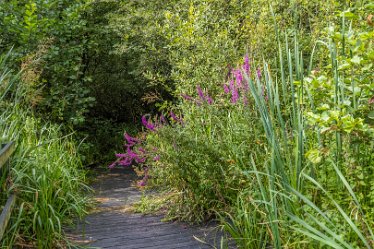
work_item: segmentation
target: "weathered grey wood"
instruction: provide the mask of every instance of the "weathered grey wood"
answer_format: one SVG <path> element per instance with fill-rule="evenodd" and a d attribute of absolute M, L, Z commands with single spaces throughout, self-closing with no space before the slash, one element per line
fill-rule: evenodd
<path fill-rule="evenodd" d="M 117 169 L 111 172 L 106 172 L 98 175 L 98 181 L 93 184 L 99 204 L 96 212 L 86 217 L 84 221 L 80 221 L 77 225 L 76 229 L 67 233 L 72 237 L 72 242 L 74 243 L 87 245 L 88 248 L 117 248 L 136 249 L 140 248 L 157 249 L 172 249 L 176 248 L 207 249 L 218 245 L 222 233 L 218 232 L 211 226 L 204 227 L 198 226 L 190 226 L 184 223 L 176 222 L 163 222 L 163 215 L 144 215 L 131 213 L 124 211 L 123 206 L 127 206 L 137 199 L 141 198 L 141 193 L 131 185 L 131 181 L 137 178 L 130 169 Z M 197 241 L 194 236 L 208 243 L 209 245 Z"/>
<path fill-rule="evenodd" d="M 10 218 L 13 207 L 15 203 L 16 197 L 14 194 L 11 194 L 6 203 L 1 213 L 0 218 L 0 241 L 1 241 Z M 15 149 L 15 143 L 13 142 L 9 142 L 9 143 L 1 145 L 0 156 L 0 170 L 6 164 L 9 159 L 10 156 L 14 153 Z"/>
<path fill-rule="evenodd" d="M 2 144 L 2 147 L 0 151 L 0 170 L 3 167 L 15 150 L 15 146 L 14 142 L 10 142 L 6 144 Z"/>
<path fill-rule="evenodd" d="M 15 203 L 16 197 L 13 193 L 8 199 L 4 208 L 0 216 L 0 241 L 1 241 L 6 228 L 10 218 L 11 214 L 11 212 Z"/>

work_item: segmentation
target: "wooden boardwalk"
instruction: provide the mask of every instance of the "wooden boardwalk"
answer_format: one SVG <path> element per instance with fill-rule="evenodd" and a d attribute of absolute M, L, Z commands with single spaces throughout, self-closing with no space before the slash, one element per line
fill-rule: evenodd
<path fill-rule="evenodd" d="M 76 230 L 68 232 L 74 243 L 85 248 L 116 248 L 137 249 L 143 248 L 164 249 L 185 248 L 198 249 L 219 248 L 221 233 L 217 229 L 212 226 L 201 227 L 193 226 L 178 222 L 162 222 L 162 215 L 147 215 L 135 214 L 128 211 L 129 205 L 135 201 L 140 200 L 141 194 L 131 183 L 136 177 L 132 171 L 128 169 L 116 169 L 109 172 L 98 174 L 98 179 L 93 185 L 95 192 L 96 199 L 99 203 L 96 211 L 86 217 L 86 219 L 78 224 Z M 207 243 L 202 243 L 194 238 L 195 237 Z"/>

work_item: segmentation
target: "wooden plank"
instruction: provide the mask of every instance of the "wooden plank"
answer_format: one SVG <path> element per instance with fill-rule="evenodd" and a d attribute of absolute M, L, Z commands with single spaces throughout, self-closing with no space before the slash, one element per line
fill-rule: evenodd
<path fill-rule="evenodd" d="M 197 226 L 190 226 L 185 223 L 175 222 L 162 222 L 163 215 L 146 215 L 123 212 L 119 209 L 102 209 L 101 212 L 90 215 L 78 223 L 76 228 L 71 232 L 80 236 L 72 236 L 79 239 L 75 243 L 83 243 L 90 248 L 133 249 L 177 249 L 175 248 L 207 249 L 212 248 L 213 244 L 219 248 L 221 232 L 217 232 L 211 224 L 205 227 Z M 134 174 L 119 174 L 125 170 L 117 170 L 115 175 L 104 172 L 99 176 L 95 186 L 96 192 L 96 196 L 107 199 L 98 207 L 105 206 L 117 206 L 121 207 L 124 204 L 129 204 L 128 200 L 130 200 L 139 195 L 139 191 L 131 187 L 131 180 L 137 179 Z M 193 238 L 194 235 L 199 238 L 206 241 L 210 244 L 203 243 Z M 227 248 L 237 248 L 230 246 Z"/>
<path fill-rule="evenodd" d="M 10 218 L 13 207 L 15 203 L 16 197 L 13 193 L 8 199 L 1 213 L 0 218 L 0 241 L 1 241 Z M 0 152 L 0 169 L 6 164 L 9 159 L 10 156 L 14 153 L 15 149 L 15 144 L 14 142 L 10 142 L 6 144 L 2 144 L 2 146 Z"/>
<path fill-rule="evenodd" d="M 14 153 L 15 149 L 15 144 L 14 142 L 10 142 L 6 144 L 3 144 L 1 149 L 0 152 L 0 170 L 3 167 L 8 160 L 10 156 Z"/>
<path fill-rule="evenodd" d="M 13 193 L 8 199 L 4 208 L 0 216 L 0 241 L 1 241 L 6 228 L 11 215 L 11 212 L 13 207 L 15 203 L 16 197 Z"/>
<path fill-rule="evenodd" d="M 110 238 L 97 241 L 91 244 L 91 246 L 101 247 L 105 248 L 106 247 L 119 247 L 125 244 L 127 249 L 150 248 L 158 246 L 163 246 L 172 245 L 175 247 L 182 243 L 186 243 L 192 247 L 190 248 L 196 248 L 201 244 L 193 238 L 192 235 L 184 234 L 164 234 L 162 235 L 153 237 L 145 238 L 134 240 L 130 240 L 118 238 L 114 239 Z"/>

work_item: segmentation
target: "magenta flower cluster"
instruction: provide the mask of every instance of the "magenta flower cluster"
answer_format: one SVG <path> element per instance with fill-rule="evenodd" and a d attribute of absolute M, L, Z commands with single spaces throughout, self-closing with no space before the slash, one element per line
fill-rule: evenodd
<path fill-rule="evenodd" d="M 149 121 L 148 122 L 147 118 L 145 114 L 144 116 L 142 116 L 141 120 L 144 127 L 152 131 L 155 131 L 156 127 L 156 125 Z"/>
<path fill-rule="evenodd" d="M 148 179 L 148 168 L 146 165 L 147 160 L 159 161 L 161 157 L 153 152 L 147 153 L 145 149 L 140 146 L 142 142 L 140 139 L 133 137 L 126 133 L 124 136 L 125 143 L 124 147 L 125 153 L 116 154 L 117 160 L 108 167 L 113 169 L 116 165 L 125 166 L 130 166 L 136 163 L 143 165 L 144 175 L 143 179 L 137 184 L 140 186 L 145 186 Z M 251 77 L 251 66 L 249 56 L 245 55 L 243 64 L 238 69 L 231 69 L 228 76 L 229 80 L 228 83 L 224 84 L 223 88 L 225 95 L 230 96 L 230 102 L 234 104 L 241 100 L 246 106 L 248 103 L 247 94 L 249 91 L 249 83 L 247 79 Z M 151 132 L 156 132 L 158 128 L 171 122 L 183 125 L 183 118 L 176 115 L 174 112 L 170 111 L 168 119 L 163 115 L 157 116 L 151 119 L 149 115 L 142 116 L 141 121 L 144 127 Z M 184 100 L 193 102 L 198 105 L 206 103 L 211 106 L 214 102 L 212 97 L 198 85 L 196 89 L 198 97 L 194 98 L 186 94 L 181 94 L 181 96 Z M 260 68 L 255 69 L 255 75 L 260 80 L 262 76 Z M 264 96 L 264 87 L 261 92 Z M 244 77 L 246 75 L 249 77 Z"/>
<path fill-rule="evenodd" d="M 197 102 L 200 104 L 205 102 L 206 101 L 209 105 L 213 104 L 213 99 L 212 99 L 207 92 L 205 95 L 201 87 L 198 84 L 197 89 L 196 87 L 200 100 Z"/>
<path fill-rule="evenodd" d="M 243 63 L 239 68 L 233 69 L 229 66 L 229 72 L 228 76 L 229 80 L 227 84 L 223 84 L 223 90 L 225 94 L 230 96 L 230 102 L 234 104 L 241 100 L 246 106 L 248 104 L 248 100 L 247 96 L 249 91 L 249 83 L 247 79 L 251 77 L 251 67 L 249 55 L 245 55 L 243 59 Z M 199 85 L 196 87 L 198 98 L 196 99 L 186 94 L 181 94 L 181 96 L 184 100 L 194 102 L 199 106 L 205 102 L 210 105 L 214 103 L 213 98 L 206 93 L 204 93 L 203 89 Z M 255 74 L 260 81 L 262 75 L 260 67 L 255 70 Z M 249 76 L 244 78 L 244 75 Z"/>
<path fill-rule="evenodd" d="M 155 153 L 148 153 L 144 148 L 140 146 L 142 141 L 140 139 L 133 137 L 126 133 L 124 135 L 124 142 L 125 140 L 124 149 L 125 153 L 120 153 L 116 154 L 117 160 L 108 166 L 113 169 L 116 165 L 123 166 L 130 166 L 134 164 L 134 163 L 139 164 L 145 164 L 149 155 L 153 154 Z M 160 115 L 160 117 L 156 117 L 153 122 L 149 119 L 147 119 L 147 115 L 143 115 L 141 119 L 143 126 L 150 131 L 154 132 L 161 126 L 167 124 L 167 121 L 164 115 Z M 170 118 L 176 122 L 183 123 L 183 120 L 174 113 L 170 111 Z M 160 160 L 160 155 L 153 156 L 153 161 L 157 161 Z"/>
<path fill-rule="evenodd" d="M 244 58 L 244 62 L 241 68 L 236 69 L 232 69 L 229 76 L 231 78 L 228 84 L 224 84 L 223 87 L 224 93 L 231 96 L 230 101 L 230 102 L 234 104 L 238 102 L 241 95 L 245 105 L 249 104 L 248 103 L 247 97 L 247 93 L 249 90 L 249 85 L 247 80 L 243 78 L 243 73 L 248 75 L 249 77 L 251 73 L 250 60 L 247 54 Z"/>
<path fill-rule="evenodd" d="M 212 105 L 214 102 L 213 98 L 207 93 L 204 93 L 204 92 L 200 85 L 199 85 L 196 87 L 197 93 L 199 97 L 200 98 L 196 99 L 186 94 L 181 94 L 181 96 L 184 100 L 189 101 L 195 102 L 197 105 L 201 105 L 206 102 L 207 103 L 210 105 Z"/>
<path fill-rule="evenodd" d="M 144 148 L 140 147 L 139 146 L 136 150 L 134 146 L 140 144 L 141 141 L 138 139 L 130 136 L 129 134 L 125 133 L 124 138 L 125 142 L 124 146 L 125 150 L 125 153 L 122 153 L 116 154 L 117 160 L 110 165 L 109 164 L 109 168 L 113 168 L 117 165 L 124 166 L 129 166 L 133 164 L 133 163 L 137 163 L 140 164 L 145 163 L 146 159 L 146 152 Z"/>

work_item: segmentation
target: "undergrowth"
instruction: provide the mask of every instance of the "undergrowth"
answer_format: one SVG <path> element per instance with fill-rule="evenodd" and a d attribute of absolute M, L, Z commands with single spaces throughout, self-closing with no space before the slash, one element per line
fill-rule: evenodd
<path fill-rule="evenodd" d="M 2 246 L 7 248 L 24 247 L 47 248 L 61 248 L 67 246 L 64 236 L 63 229 L 67 224 L 71 224 L 74 217 L 82 217 L 86 212 L 86 207 L 88 203 L 87 191 L 91 191 L 85 184 L 85 174 L 78 156 L 75 143 L 68 134 L 63 136 L 58 125 L 46 123 L 33 116 L 32 112 L 23 103 L 23 98 L 26 94 L 20 79 L 22 72 L 15 74 L 6 67 L 6 59 L 10 54 L 0 58 L 0 106 L 1 110 L 0 121 L 1 143 L 14 141 L 16 145 L 16 151 L 10 160 L 11 168 L 11 186 L 9 190 L 17 194 L 17 201 L 4 237 L 1 242 Z"/>

